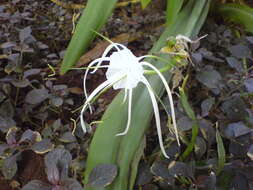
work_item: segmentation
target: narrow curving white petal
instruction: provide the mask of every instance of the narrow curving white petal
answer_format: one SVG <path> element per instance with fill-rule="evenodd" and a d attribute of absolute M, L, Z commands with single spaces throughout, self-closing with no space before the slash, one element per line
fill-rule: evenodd
<path fill-rule="evenodd" d="M 90 102 L 99 92 L 105 88 L 110 85 L 110 82 L 108 81 L 106 81 L 104 82 L 97 87 L 90 95 L 86 100 L 82 109 L 81 112 L 80 116 L 81 126 L 85 134 L 87 132 L 84 122 L 83 116 L 84 112 L 85 111 L 87 106 L 91 107 L 90 106 Z"/>
<path fill-rule="evenodd" d="M 91 68 L 96 64 L 98 64 L 98 62 L 103 61 L 109 61 L 109 58 L 103 57 L 105 58 L 99 58 L 91 62 L 88 66 L 86 71 L 85 72 L 85 73 L 83 81 L 83 85 L 84 89 L 85 101 L 88 97 L 86 87 L 86 79 L 90 68 Z M 92 113 L 92 109 L 90 105 L 88 104 L 90 112 L 91 113 Z M 96 68 L 99 67 L 97 68 L 101 67 L 97 65 Z"/>
<path fill-rule="evenodd" d="M 146 86 L 148 89 L 148 90 L 151 100 L 153 107 L 155 118 L 157 130 L 158 137 L 161 150 L 163 154 L 166 158 L 170 158 L 169 157 L 166 152 L 163 144 L 162 134 L 161 130 L 161 126 L 159 110 L 155 95 L 154 96 L 153 90 L 151 86 L 145 77 L 143 77 L 143 81 L 142 81 Z"/>
<path fill-rule="evenodd" d="M 143 55 L 145 56 L 141 56 L 137 58 L 138 60 L 139 61 L 140 61 L 145 58 L 154 58 L 154 56 L 152 55 Z"/>
<path fill-rule="evenodd" d="M 81 111 L 80 117 L 81 125 L 83 129 L 83 130 L 86 134 L 87 131 L 84 123 L 83 115 L 85 110 L 86 110 L 87 106 L 91 105 L 90 104 L 90 103 L 95 96 L 101 91 L 116 82 L 122 78 L 122 76 L 115 76 L 111 81 L 107 80 L 105 81 L 96 88 L 90 95 L 86 100 L 83 107 Z"/>
<path fill-rule="evenodd" d="M 131 123 L 131 116 L 132 102 L 132 89 L 128 90 L 129 91 L 128 98 L 129 96 L 128 105 L 128 118 L 126 127 L 125 131 L 116 135 L 117 136 L 119 136 L 127 134 L 128 131 Z"/>
<path fill-rule="evenodd" d="M 109 58 L 105 56 L 110 52 L 112 48 L 116 48 L 119 52 L 119 48 L 118 50 L 117 46 L 114 45 L 116 44 L 110 44 L 105 50 L 103 53 L 101 58 L 99 59 L 103 59 L 98 61 L 98 65 L 99 67 L 102 63 L 104 58 Z M 97 68 L 96 68 L 90 73 L 92 74 L 96 72 L 97 70 Z"/>
<path fill-rule="evenodd" d="M 124 104 L 127 98 L 128 93 L 126 92 L 128 91 L 125 87 L 124 92 L 124 96 L 122 104 Z"/>
<path fill-rule="evenodd" d="M 168 95 L 170 104 L 171 111 L 171 115 L 173 123 L 175 133 L 178 144 L 179 145 L 180 145 L 178 133 L 176 121 L 174 106 L 172 95 L 171 91 L 168 84 L 166 80 L 159 70 L 154 66 L 151 64 L 147 62 L 140 62 L 144 65 L 147 66 L 155 71 L 161 79 L 164 85 Z"/>
<path fill-rule="evenodd" d="M 106 55 L 110 52 L 112 48 L 116 48 L 118 52 L 121 51 L 119 48 L 120 47 L 124 49 L 128 49 L 127 47 L 121 44 L 117 43 L 113 43 L 109 45 L 105 50 L 102 55 L 101 59 L 106 58 Z M 100 66 L 103 61 L 104 60 L 100 60 L 98 63 L 98 66 Z M 90 73 L 92 74 L 96 72 L 97 70 L 97 68 L 96 68 Z"/>

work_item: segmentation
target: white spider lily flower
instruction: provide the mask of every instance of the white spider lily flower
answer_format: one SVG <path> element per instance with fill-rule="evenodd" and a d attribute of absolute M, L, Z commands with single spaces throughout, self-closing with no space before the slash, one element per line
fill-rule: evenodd
<path fill-rule="evenodd" d="M 84 92 L 86 100 L 82 109 L 80 117 L 81 125 L 84 132 L 87 132 L 84 121 L 83 114 L 88 106 L 92 114 L 92 110 L 90 104 L 94 97 L 98 95 L 102 91 L 106 88 L 111 86 L 115 89 L 125 89 L 125 96 L 123 102 L 128 98 L 128 115 L 127 122 L 125 130 L 121 133 L 120 133 L 115 136 L 125 135 L 128 131 L 131 124 L 132 95 L 133 88 L 135 88 L 139 83 L 143 83 L 147 87 L 151 100 L 154 112 L 157 130 L 160 147 L 162 152 L 166 158 L 170 158 L 166 153 L 163 143 L 161 128 L 160 116 L 158 106 L 154 92 L 150 84 L 144 75 L 145 73 L 144 67 L 147 67 L 154 71 L 160 78 L 164 85 L 168 95 L 170 103 L 171 113 L 174 129 L 178 143 L 179 145 L 179 140 L 177 128 L 173 101 L 171 92 L 166 80 L 159 70 L 154 66 L 148 62 L 142 61 L 145 57 L 154 57 L 149 55 L 137 57 L 125 46 L 121 44 L 115 43 L 111 43 L 105 50 L 101 58 L 96 59 L 89 64 L 84 76 Z M 91 73 L 97 72 L 97 69 L 103 68 L 107 68 L 106 75 L 106 81 L 101 84 L 88 96 L 86 89 L 86 78 L 90 68 L 95 68 Z M 114 47 L 116 50 L 110 56 L 106 56 Z M 108 65 L 101 66 L 102 61 L 109 62 Z"/>

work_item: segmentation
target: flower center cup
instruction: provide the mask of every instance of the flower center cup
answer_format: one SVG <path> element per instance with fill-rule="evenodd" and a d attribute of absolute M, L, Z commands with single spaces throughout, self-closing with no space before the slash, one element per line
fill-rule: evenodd
<path fill-rule="evenodd" d="M 110 57 L 110 64 L 106 73 L 106 77 L 109 81 L 116 76 L 123 76 L 122 80 L 119 81 L 114 84 L 113 85 L 113 89 L 131 89 L 135 88 L 142 79 L 144 72 L 143 66 L 139 63 L 138 59 L 133 54 L 130 50 L 126 49 L 124 49 L 113 53 Z"/>

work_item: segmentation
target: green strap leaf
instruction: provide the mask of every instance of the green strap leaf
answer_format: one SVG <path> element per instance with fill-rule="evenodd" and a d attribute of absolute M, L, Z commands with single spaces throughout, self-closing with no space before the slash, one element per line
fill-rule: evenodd
<path fill-rule="evenodd" d="M 235 3 L 229 3 L 227 4 L 223 4 L 225 5 L 218 4 L 217 7 L 218 12 L 225 18 L 231 21 L 244 25 L 245 29 L 249 32 L 253 33 L 253 8 L 250 7 L 246 5 L 243 5 Z"/>
<path fill-rule="evenodd" d="M 175 20 L 177 15 L 182 7 L 184 0 L 167 0 L 166 18 L 167 25 L 171 25 Z"/>
<path fill-rule="evenodd" d="M 107 19 L 111 14 L 116 4 L 117 0 L 89 0 L 85 9 L 84 10 L 82 15 L 76 27 L 76 30 L 74 34 L 71 39 L 66 52 L 63 59 L 60 70 L 60 74 L 62 74 L 66 73 L 69 69 L 73 67 L 82 55 L 87 49 L 93 39 L 95 38 L 96 34 L 94 31 L 99 31 L 102 26 L 106 23 Z"/>

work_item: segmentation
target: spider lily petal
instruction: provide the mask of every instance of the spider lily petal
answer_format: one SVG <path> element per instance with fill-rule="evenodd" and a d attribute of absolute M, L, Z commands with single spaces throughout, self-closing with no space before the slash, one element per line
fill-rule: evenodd
<path fill-rule="evenodd" d="M 115 47 L 118 51 L 119 51 L 118 47 L 113 44 L 110 44 L 105 50 L 103 53 L 101 58 L 98 59 L 102 59 L 98 61 L 98 66 L 100 66 L 103 61 L 104 58 L 106 58 L 106 56 L 110 51 L 111 49 Z M 94 73 L 98 70 L 95 68 L 91 73 L 93 74 Z"/>
<path fill-rule="evenodd" d="M 110 44 L 108 47 L 107 47 L 103 53 L 101 58 L 104 59 L 102 58 L 106 58 L 106 55 L 110 52 L 112 48 L 116 48 L 118 52 L 122 50 L 119 49 L 120 46 L 122 49 L 128 49 L 128 48 L 121 44 L 115 43 Z M 103 60 L 100 60 L 98 64 L 98 66 L 100 66 Z M 94 69 L 91 73 L 93 74 L 94 73 L 98 70 L 96 69 Z"/>
<path fill-rule="evenodd" d="M 155 118 L 157 130 L 158 137 L 161 150 L 163 154 L 166 158 L 170 158 L 169 157 L 166 152 L 164 147 L 163 142 L 161 128 L 160 116 L 158 106 L 155 95 L 154 94 L 151 86 L 145 77 L 143 77 L 143 81 L 142 82 L 147 86 L 148 90 L 151 100 L 153 107 Z"/>
<path fill-rule="evenodd" d="M 88 97 L 86 89 L 86 81 L 87 75 L 89 71 L 90 68 L 94 66 L 94 65 L 99 63 L 101 61 L 109 61 L 109 58 L 103 57 L 105 58 L 99 58 L 93 61 L 89 64 L 84 76 L 83 82 L 84 90 L 85 99 L 89 98 Z M 90 112 L 91 114 L 92 112 L 92 110 L 90 104 L 88 104 Z M 95 69 L 100 68 L 100 65 L 97 65 Z"/>
<path fill-rule="evenodd" d="M 168 95 L 170 104 L 171 114 L 172 119 L 175 133 L 178 144 L 179 146 L 180 144 L 178 134 L 176 122 L 174 107 L 173 100 L 170 88 L 169 87 L 166 80 L 159 70 L 154 66 L 151 64 L 147 62 L 140 62 L 144 65 L 149 67 L 155 71 L 161 79 L 164 85 Z"/>
<path fill-rule="evenodd" d="M 124 90 L 124 96 L 122 104 L 123 103 L 124 104 L 127 98 L 127 89 Z"/>
<path fill-rule="evenodd" d="M 89 105 L 92 100 L 99 92 L 116 82 L 122 78 L 122 76 L 115 76 L 111 81 L 107 80 L 98 86 L 90 95 L 86 100 L 86 102 L 85 102 L 83 107 L 81 111 L 80 119 L 82 128 L 85 134 L 87 132 L 84 122 L 83 116 L 84 112 L 85 111 L 87 106 Z"/>
<path fill-rule="evenodd" d="M 125 131 L 116 135 L 117 136 L 119 136 L 127 134 L 128 131 L 130 126 L 131 120 L 131 116 L 132 102 L 132 89 L 130 89 L 129 91 L 128 98 L 129 96 L 128 105 L 128 116 L 127 125 Z"/>

